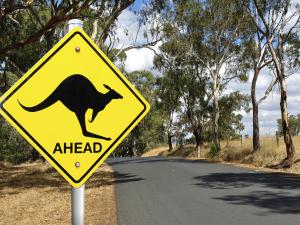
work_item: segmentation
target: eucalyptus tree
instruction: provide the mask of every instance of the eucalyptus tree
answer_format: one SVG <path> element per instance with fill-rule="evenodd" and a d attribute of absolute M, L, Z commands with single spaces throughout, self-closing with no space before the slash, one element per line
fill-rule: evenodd
<path fill-rule="evenodd" d="M 235 1 L 215 0 L 207 0 L 199 2 L 189 1 L 178 1 L 176 13 L 176 17 L 185 29 L 190 43 L 188 54 L 193 55 L 194 62 L 204 68 L 204 72 L 209 78 L 208 82 L 209 84 L 213 106 L 213 118 L 214 142 L 218 150 L 221 150 L 220 139 L 220 133 L 219 126 L 220 112 L 219 103 L 221 91 L 225 89 L 229 82 L 233 80 L 246 80 L 245 71 L 242 64 L 237 60 L 240 53 L 240 44 L 242 36 L 240 31 L 244 21 L 244 16 L 239 5 Z"/>
<path fill-rule="evenodd" d="M 172 102 L 162 102 L 165 104 L 172 106 L 170 109 L 177 107 L 178 118 L 181 120 L 176 123 L 179 124 L 195 136 L 196 148 L 199 157 L 201 147 L 203 143 L 203 131 L 207 114 L 208 104 L 210 99 L 207 95 L 208 88 L 206 87 L 207 79 L 202 66 L 195 59 L 194 54 L 191 50 L 192 43 L 190 42 L 193 40 L 184 29 L 185 24 L 179 19 L 175 21 L 176 18 L 172 18 L 175 20 L 166 23 L 164 29 L 164 41 L 160 48 L 160 54 L 156 55 L 154 65 L 164 73 L 162 79 L 166 81 L 165 84 L 168 90 L 164 93 L 168 95 L 163 100 Z"/>
<path fill-rule="evenodd" d="M 196 150 L 199 159 L 202 146 L 204 142 L 204 131 L 206 126 L 209 119 L 208 107 L 209 101 L 208 97 L 206 94 L 206 84 L 205 79 L 200 79 L 191 72 L 188 77 L 182 83 L 182 89 L 184 90 L 182 94 L 183 108 L 184 115 L 183 119 L 188 122 L 189 126 L 187 128 L 191 131 L 194 136 L 196 144 Z"/>
<path fill-rule="evenodd" d="M 178 88 L 173 88 L 177 86 L 173 83 L 175 83 L 170 74 L 164 74 L 163 76 L 158 78 L 157 80 L 158 84 L 157 101 L 157 105 L 160 112 L 163 116 L 164 120 L 164 127 L 167 134 L 167 139 L 169 150 L 170 151 L 172 151 L 173 147 L 173 138 L 176 134 L 176 126 L 174 126 L 175 119 L 176 117 L 176 113 L 178 112 L 180 104 L 179 100 L 180 96 L 180 92 Z M 169 71 L 165 73 L 170 73 L 173 71 Z"/>
<path fill-rule="evenodd" d="M 263 34 L 262 36 L 255 25 L 254 27 L 252 22 L 249 18 L 245 18 L 245 23 L 244 36 L 242 44 L 242 54 L 240 60 L 242 60 L 245 64 L 253 73 L 251 85 L 251 99 L 252 107 L 248 111 L 252 110 L 253 140 L 253 153 L 261 148 L 260 140 L 259 117 L 258 113 L 259 111 L 259 104 L 266 98 L 268 94 L 274 86 L 274 82 L 272 82 L 270 86 L 266 91 L 266 95 L 257 101 L 256 90 L 257 82 L 262 69 L 266 68 L 272 61 L 268 52 L 267 44 L 265 43 Z"/>
<path fill-rule="evenodd" d="M 229 82 L 233 80 L 246 80 L 245 72 L 246 70 L 238 59 L 240 52 L 240 44 L 242 37 L 241 32 L 244 16 L 241 12 L 239 4 L 233 1 L 211 0 L 199 1 L 181 0 L 175 1 L 168 15 L 168 19 L 164 26 L 164 43 L 161 48 L 161 52 L 157 59 L 165 62 L 165 68 L 179 74 L 176 79 L 182 91 L 182 100 L 184 101 L 182 105 L 186 106 L 186 115 L 191 114 L 191 106 L 199 109 L 195 114 L 197 119 L 190 119 L 194 116 L 188 116 L 190 124 L 196 129 L 201 130 L 203 125 L 203 120 L 198 119 L 207 114 L 206 110 L 212 102 L 213 108 L 212 118 L 214 142 L 219 151 L 221 147 L 220 142 L 220 131 L 219 127 L 220 113 L 219 100 Z M 182 81 L 178 82 L 184 76 L 189 77 L 189 88 L 181 88 L 186 84 Z M 196 96 L 193 102 L 185 96 Z M 199 89 L 197 95 L 195 95 L 195 88 Z"/>
<path fill-rule="evenodd" d="M 262 1 L 256 0 L 241 1 L 246 9 L 258 31 L 263 38 L 269 50 L 275 70 L 276 80 L 278 83 L 280 91 L 280 103 L 281 117 L 284 141 L 285 141 L 287 157 L 278 165 L 274 166 L 275 168 L 290 167 L 295 160 L 295 148 L 293 142 L 288 119 L 287 90 L 286 80 L 288 72 L 287 68 L 295 66 L 299 60 L 299 38 L 300 18 L 299 3 L 293 5 L 291 0 Z M 288 55 L 291 51 L 292 55 Z M 296 49 L 293 47 L 298 46 Z"/>

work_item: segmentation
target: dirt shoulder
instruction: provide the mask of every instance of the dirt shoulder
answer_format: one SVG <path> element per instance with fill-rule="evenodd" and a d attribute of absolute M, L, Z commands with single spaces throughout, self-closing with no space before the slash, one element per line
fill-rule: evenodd
<path fill-rule="evenodd" d="M 40 162 L 38 163 L 25 164 L 14 166 L 1 163 L 0 166 L 0 224 L 7 225 L 47 225 L 62 225 L 71 224 L 71 202 L 70 185 L 49 165 Z M 90 225 L 117 225 L 114 184 L 114 178 L 112 169 L 108 165 L 104 164 L 90 177 L 86 184 L 85 207 L 85 224 Z"/>

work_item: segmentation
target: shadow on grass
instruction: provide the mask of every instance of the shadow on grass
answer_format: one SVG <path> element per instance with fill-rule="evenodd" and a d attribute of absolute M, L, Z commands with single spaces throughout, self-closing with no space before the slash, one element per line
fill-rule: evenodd
<path fill-rule="evenodd" d="M 65 191 L 65 189 L 69 187 L 68 183 L 64 181 L 58 173 L 52 168 L 41 170 L 37 168 L 31 168 L 31 166 L 20 166 L 16 167 L 12 166 L 13 167 L 0 168 L 0 194 L 2 193 L 4 188 L 13 188 L 16 194 L 18 191 L 16 190 L 22 191 L 22 189 L 33 188 L 56 187 L 61 191 Z"/>
<path fill-rule="evenodd" d="M 300 195 L 298 194 L 300 190 L 300 177 L 296 175 L 285 175 L 277 173 L 215 173 L 207 175 L 194 177 L 197 182 L 195 185 L 202 187 L 200 188 L 215 189 L 237 189 L 233 190 L 238 194 L 230 195 L 226 195 L 214 198 L 214 199 L 221 200 L 238 205 L 251 205 L 270 210 L 267 212 L 261 212 L 260 215 L 263 215 L 269 213 L 296 214 L 300 214 Z M 263 191 L 252 191 L 259 188 L 263 188 Z M 290 191 L 297 191 L 297 194 Z"/>
<path fill-rule="evenodd" d="M 18 194 L 29 189 L 33 188 L 38 189 L 47 188 L 47 191 L 69 192 L 71 188 L 70 184 L 53 168 L 41 169 L 37 167 L 33 167 L 29 166 L 15 166 L 0 168 L 0 197 L 4 195 L 11 195 Z M 99 170 L 94 173 L 88 180 L 86 183 L 86 188 L 96 188 L 101 186 L 112 185 L 116 183 L 121 183 L 134 182 L 139 181 L 144 179 L 132 174 L 128 174 L 116 173 L 109 171 L 104 170 Z"/>

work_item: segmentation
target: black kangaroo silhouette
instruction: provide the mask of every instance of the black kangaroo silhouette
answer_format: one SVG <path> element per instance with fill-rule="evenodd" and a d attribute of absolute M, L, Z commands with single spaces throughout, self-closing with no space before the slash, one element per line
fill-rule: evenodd
<path fill-rule="evenodd" d="M 78 120 L 80 124 L 82 130 L 82 134 L 87 137 L 97 138 L 107 140 L 111 140 L 111 138 L 105 137 L 90 132 L 86 130 L 85 116 L 86 112 L 90 107 L 93 111 L 92 116 L 90 122 L 93 122 L 99 112 L 103 110 L 113 99 L 122 99 L 123 97 L 118 93 L 107 85 L 104 84 L 104 87 L 110 91 L 104 94 L 97 91 L 93 84 L 85 77 L 79 74 L 75 74 L 70 76 L 61 82 L 59 86 L 43 101 L 35 106 L 29 107 L 22 105 L 19 101 L 19 103 L 23 109 L 30 112 L 34 112 L 42 110 L 52 105 L 58 101 L 60 101 L 71 111 L 75 113 Z"/>

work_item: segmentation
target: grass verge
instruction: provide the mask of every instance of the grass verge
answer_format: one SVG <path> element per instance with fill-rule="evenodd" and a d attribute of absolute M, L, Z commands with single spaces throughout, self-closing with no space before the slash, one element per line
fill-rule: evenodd
<path fill-rule="evenodd" d="M 40 162 L 19 165 L 14 166 L 0 162 L 0 224 L 7 225 L 53 225 L 62 225 L 71 224 L 71 196 L 70 191 L 71 187 L 50 165 Z M 108 165 L 103 164 L 90 178 L 86 183 L 85 202 L 85 224 L 90 225 L 117 225 L 114 186 L 114 178 L 112 170 Z"/>
<path fill-rule="evenodd" d="M 270 136 L 265 137 L 261 137 L 261 149 L 254 154 L 250 154 L 252 150 L 252 139 L 250 138 L 244 139 L 241 143 L 241 140 L 238 140 L 226 142 L 225 141 L 221 142 L 222 149 L 219 153 L 216 158 L 210 159 L 209 154 L 210 148 L 208 143 L 204 144 L 201 150 L 201 158 L 209 160 L 217 160 L 217 161 L 234 163 L 243 166 L 255 168 L 266 171 L 270 171 L 283 172 L 291 173 L 300 174 L 300 162 L 294 164 L 291 168 L 279 170 L 274 170 L 266 169 L 267 166 L 276 164 L 280 162 L 285 158 L 286 154 L 285 150 L 285 146 L 283 138 L 279 138 L 279 143 L 277 143 L 276 137 Z M 196 153 L 194 145 L 187 145 L 181 148 L 177 147 L 172 151 L 168 151 L 168 147 L 162 147 L 155 149 L 151 150 L 143 155 L 143 157 L 152 156 L 174 156 L 188 158 L 192 159 L 196 158 Z M 296 136 L 298 137 L 293 137 L 293 139 L 296 151 L 296 159 L 300 159 L 300 136 Z"/>

